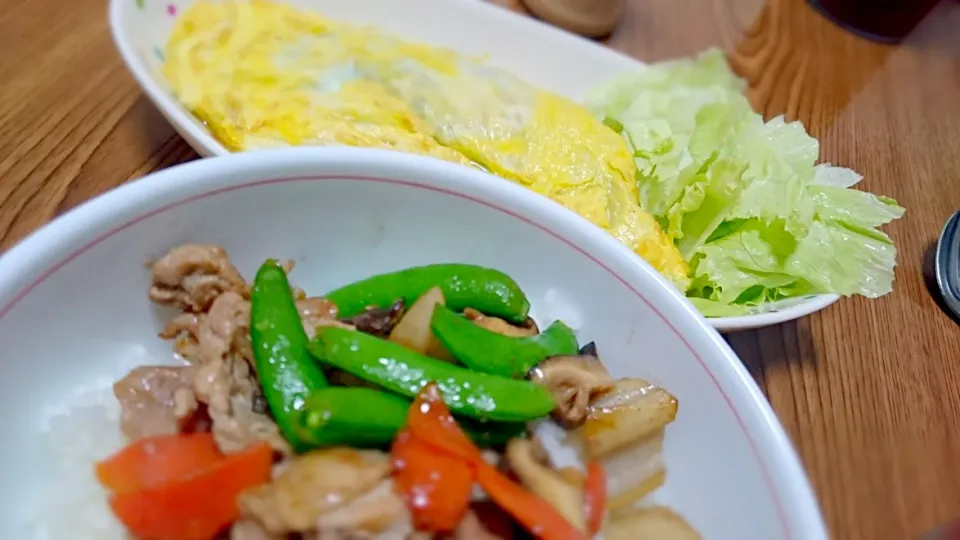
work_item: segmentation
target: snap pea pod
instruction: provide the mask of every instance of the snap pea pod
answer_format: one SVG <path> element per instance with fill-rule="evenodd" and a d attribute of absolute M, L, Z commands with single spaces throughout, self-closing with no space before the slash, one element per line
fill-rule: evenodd
<path fill-rule="evenodd" d="M 378 447 L 388 445 L 406 422 L 408 411 L 411 401 L 400 396 L 365 387 L 330 387 L 313 393 L 307 398 L 303 413 L 301 438 L 312 446 L 340 445 L 362 447 Z"/>
<path fill-rule="evenodd" d="M 285 271 L 275 260 L 267 260 L 257 272 L 251 296 L 251 317 L 250 326 L 251 342 L 258 375 L 264 395 L 276 422 L 284 436 L 296 452 L 305 448 L 299 432 L 300 413 L 309 394 L 328 386 L 325 376 L 308 351 L 308 338 L 303 327 Z"/>
<path fill-rule="evenodd" d="M 436 381 L 443 395 L 444 401 L 454 414 L 485 420 L 508 422 L 526 422 L 546 416 L 555 408 L 555 403 L 550 393 L 542 387 L 528 381 L 514 380 L 472 371 L 424 356 L 397 344 L 355 331 L 336 327 L 318 328 L 315 338 L 310 343 L 310 351 L 321 361 L 389 390 L 413 398 L 429 381 Z"/>
<path fill-rule="evenodd" d="M 388 446 L 400 430 L 406 425 L 408 413 L 412 400 L 398 395 L 363 387 L 330 387 L 311 394 L 305 405 L 301 427 L 301 439 L 313 446 L 327 446 L 340 445 L 369 448 L 382 448 Z M 522 435 L 526 427 L 523 423 L 480 423 L 458 419 L 458 423 L 470 438 L 482 448 L 504 444 L 511 438 Z"/>
<path fill-rule="evenodd" d="M 512 278 L 497 270 L 469 264 L 431 264 L 377 275 L 332 291 L 323 296 L 337 305 L 341 317 L 354 316 L 370 306 L 384 307 L 399 298 L 405 299 L 407 307 L 431 288 L 439 286 L 449 307 L 458 312 L 470 306 L 488 315 L 499 317 L 518 324 L 525 321 L 529 312 L 530 304 L 524 293 Z"/>
<path fill-rule="evenodd" d="M 435 336 L 456 359 L 472 370 L 510 378 L 522 378 L 533 367 L 548 357 L 578 354 L 579 345 L 572 329 L 560 320 L 556 321 L 542 332 L 534 336 L 522 337 L 510 337 L 488 330 L 453 312 L 441 305 L 436 305 L 431 320 L 431 328 Z"/>

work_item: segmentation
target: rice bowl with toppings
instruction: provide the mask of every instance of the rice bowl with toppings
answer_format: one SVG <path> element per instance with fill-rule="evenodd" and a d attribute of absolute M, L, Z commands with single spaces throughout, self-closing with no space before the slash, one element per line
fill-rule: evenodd
<path fill-rule="evenodd" d="M 167 342 L 156 336 L 177 312 L 152 306 L 145 292 L 153 278 L 142 261 L 158 261 L 174 247 L 190 242 L 222 246 L 247 283 L 268 258 L 287 256 L 296 262 L 291 283 L 309 294 L 329 295 L 351 281 L 403 269 L 455 262 L 495 270 L 513 279 L 533 306 L 541 335 L 559 318 L 568 320 L 580 348 L 593 341 L 611 379 L 644 379 L 634 384 L 635 396 L 666 396 L 646 389 L 662 388 L 676 399 L 675 419 L 666 426 L 662 449 L 641 462 L 636 458 L 609 465 L 630 485 L 608 487 L 627 490 L 662 470 L 666 474 L 640 493 L 643 505 L 670 508 L 640 517 L 686 523 L 704 537 L 739 538 L 755 530 L 772 537 L 822 538 L 822 523 L 797 459 L 768 406 L 729 349 L 652 269 L 636 265 L 628 251 L 600 233 L 582 228 L 579 218 L 508 184 L 492 183 L 481 173 L 400 154 L 357 150 L 321 149 L 266 152 L 200 162 L 170 170 L 115 191 L 64 216 L 0 259 L 1 337 L 10 358 L 30 358 L 31 362 L 9 362 L 0 389 L 11 399 L 2 420 L 11 434 L 11 457 L 0 472 L 28 490 L 4 492 L 4 537 L 54 538 L 68 527 L 74 536 L 105 537 L 126 532 L 110 519 L 119 493 L 128 499 L 156 487 L 121 485 L 93 468 L 127 453 L 137 442 L 121 435 L 122 414 L 109 387 L 135 368 L 150 365 L 182 366 Z M 324 349 L 313 353 L 371 384 L 356 389 L 372 392 L 398 414 L 380 416 L 407 422 L 407 404 L 416 397 L 409 378 L 370 380 L 338 343 L 361 334 L 358 348 L 390 339 L 335 326 L 321 333 Z M 558 401 L 514 400 L 498 413 L 475 394 L 448 402 L 457 424 L 479 447 L 495 444 L 486 428 L 548 415 Z M 477 359 L 456 339 L 444 334 L 463 359 L 443 369 L 465 371 L 542 396 L 534 379 L 506 377 L 528 364 L 499 363 L 492 373 L 478 374 L 466 364 Z M 589 406 L 616 407 L 596 396 L 548 429 L 534 429 L 534 438 L 553 453 L 550 436 L 583 430 L 591 417 Z M 448 298 L 451 324 L 479 328 L 479 316 Z M 524 322 L 481 302 L 476 311 L 511 323 L 517 333 L 532 332 Z M 201 456 L 228 467 L 232 456 L 257 457 L 263 453 L 217 449 Z M 365 448 L 388 431 L 392 454 L 396 436 L 382 423 L 365 434 Z M 39 429 L 23 431 L 24 418 L 35 424 L 59 414 L 46 437 Z M 255 396 L 246 412 L 276 419 L 268 396 L 268 414 Z M 509 481 L 533 493 L 541 483 L 512 473 Z M 538 360 L 546 345 L 537 341 L 517 358 Z M 472 232 L 468 242 L 451 227 L 436 227 L 445 219 Z M 539 457 L 528 462 L 562 477 L 563 464 L 545 466 Z M 671 411 L 669 398 L 653 400 L 648 411 Z M 187 430 L 202 437 L 215 436 L 198 422 Z M 309 227 L 319 214 L 338 227 Z M 375 461 L 388 450 L 356 449 Z M 535 457 L 539 452 L 522 442 L 518 453 Z M 332 448 L 323 444 L 297 453 L 303 456 Z M 570 341 L 554 340 L 559 352 L 570 352 Z M 725 486 L 738 483 L 741 495 L 731 498 Z M 33 339 L 40 327 L 58 339 Z M 425 210 L 435 217 L 428 223 L 416 217 Z M 74 310 L 50 309 L 67 300 Z M 97 485 L 106 478 L 112 495 Z M 492 415 L 486 425 L 478 415 Z M 68 472 L 54 468 L 59 460 Z"/>

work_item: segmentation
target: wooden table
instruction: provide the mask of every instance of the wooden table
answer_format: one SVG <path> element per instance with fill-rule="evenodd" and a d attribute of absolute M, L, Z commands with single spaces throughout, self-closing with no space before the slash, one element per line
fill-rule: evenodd
<path fill-rule="evenodd" d="M 960 205 L 960 3 L 941 4 L 905 44 L 895 47 L 876 45 L 847 34 L 818 16 L 801 0 L 632 0 L 623 22 L 609 44 L 648 62 L 692 53 L 716 44 L 730 53 L 733 66 L 750 81 L 749 97 L 766 116 L 782 114 L 801 120 L 821 142 L 821 159 L 856 169 L 866 175 L 862 187 L 895 197 L 908 211 L 905 219 L 888 228 L 900 251 L 895 293 L 878 300 L 846 299 L 819 314 L 797 322 L 731 336 L 730 340 L 767 394 L 806 464 L 832 534 L 838 539 L 910 539 L 943 521 L 960 516 L 960 329 L 938 307 L 928 289 L 931 248 L 945 219 Z M 197 157 L 173 131 L 126 73 L 108 35 L 104 0 L 1 0 L 0 27 L 0 247 L 6 248 L 55 216 L 104 191 L 149 172 Z M 515 8 L 515 0 L 499 0 Z"/>

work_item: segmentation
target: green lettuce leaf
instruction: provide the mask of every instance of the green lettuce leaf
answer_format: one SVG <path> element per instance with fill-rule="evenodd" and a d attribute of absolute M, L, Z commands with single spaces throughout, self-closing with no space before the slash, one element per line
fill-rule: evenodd
<path fill-rule="evenodd" d="M 831 186 L 815 186 L 808 187 L 809 198 L 813 203 L 817 216 L 821 219 L 830 220 L 847 223 L 857 227 L 866 228 L 877 228 L 903 216 L 904 210 L 893 199 L 861 191 Z"/>
<path fill-rule="evenodd" d="M 902 216 L 904 211 L 893 199 L 851 189 L 862 177 L 850 169 L 816 163 L 820 147 L 799 122 L 786 122 L 781 116 L 766 122 L 752 110 L 742 92 L 746 85 L 730 70 L 721 51 L 708 50 L 695 59 L 666 62 L 623 76 L 598 88 L 587 97 L 587 104 L 606 124 L 621 133 L 633 151 L 637 167 L 638 204 L 654 215 L 692 267 L 692 284 L 687 294 L 707 316 L 742 314 L 776 301 L 818 293 L 855 294 L 874 297 L 891 291 L 896 251 L 890 239 L 876 228 Z"/>
<path fill-rule="evenodd" d="M 873 229 L 858 227 L 830 220 L 819 220 L 814 222 L 808 234 L 798 245 L 787 261 L 785 267 L 790 274 L 806 278 L 814 287 L 814 292 L 830 292 L 843 295 L 859 294 L 871 298 L 878 297 L 891 292 L 896 253 L 895 247 L 889 237 L 882 232 Z"/>
<path fill-rule="evenodd" d="M 862 180 L 862 176 L 848 168 L 830 166 L 830 164 L 820 164 L 815 167 L 815 172 L 812 184 L 834 186 L 844 188 L 851 188 Z"/>
<path fill-rule="evenodd" d="M 702 298 L 694 297 L 688 297 L 688 300 L 697 308 L 700 313 L 706 317 L 731 317 L 747 315 L 751 313 L 751 307 L 733 304 L 726 304 Z"/>
<path fill-rule="evenodd" d="M 626 74 L 620 78 L 597 87 L 587 97 L 586 104 L 603 116 L 617 117 L 629 108 L 636 107 L 638 102 L 643 98 L 635 89 L 639 88 L 668 95 L 672 93 L 680 99 L 689 99 L 689 94 L 723 93 L 732 92 L 741 95 L 746 86 L 744 82 L 729 70 L 724 53 L 715 49 L 711 49 L 701 54 L 694 62 L 684 59 L 667 61 L 651 65 L 640 71 Z"/>
<path fill-rule="evenodd" d="M 743 223 L 737 231 L 704 245 L 698 252 L 694 265 L 694 284 L 688 294 L 726 304 L 756 305 L 813 292 L 811 285 L 800 276 L 790 274 L 786 264 L 796 245 L 794 237 L 784 229 L 782 223 L 767 225 L 758 220 L 751 220 Z"/>

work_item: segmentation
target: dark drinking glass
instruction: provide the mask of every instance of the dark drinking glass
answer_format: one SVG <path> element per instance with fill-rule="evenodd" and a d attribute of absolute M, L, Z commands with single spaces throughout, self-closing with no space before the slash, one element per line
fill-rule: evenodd
<path fill-rule="evenodd" d="M 909 34 L 940 0 L 809 0 L 810 4 L 828 18 L 845 29 L 871 40 L 889 43 L 899 42 Z"/>

